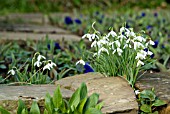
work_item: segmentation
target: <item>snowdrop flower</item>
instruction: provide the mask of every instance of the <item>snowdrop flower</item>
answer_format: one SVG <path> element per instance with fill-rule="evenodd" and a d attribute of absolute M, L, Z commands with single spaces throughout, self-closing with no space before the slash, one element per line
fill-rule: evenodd
<path fill-rule="evenodd" d="M 101 53 L 102 52 L 106 52 L 109 56 L 109 53 L 107 49 L 103 47 L 99 49 L 98 54 L 99 56 Z"/>
<path fill-rule="evenodd" d="M 114 41 L 114 42 L 118 48 L 119 46 L 120 48 L 120 43 L 118 40 Z"/>
<path fill-rule="evenodd" d="M 120 39 L 121 42 L 123 39 L 126 39 L 126 36 L 122 35 L 120 35 L 119 34 L 118 39 Z"/>
<path fill-rule="evenodd" d="M 45 59 L 47 58 L 41 55 L 38 55 L 37 60 L 40 61 L 42 57 L 44 59 Z"/>
<path fill-rule="evenodd" d="M 144 63 L 140 60 L 138 60 L 137 64 L 137 68 L 139 65 L 144 65 Z"/>
<path fill-rule="evenodd" d="M 151 45 L 155 45 L 155 41 L 154 43 L 151 39 L 146 43 L 146 47 L 147 46 L 150 44 Z"/>
<path fill-rule="evenodd" d="M 99 37 L 95 34 L 88 34 L 90 33 L 84 35 L 83 34 L 82 39 L 86 38 L 90 39 L 88 40 L 91 41 L 95 39 L 95 38 L 99 39 Z"/>
<path fill-rule="evenodd" d="M 133 47 L 129 44 L 125 44 L 123 48 L 124 49 L 127 47 L 131 48 Z"/>
<path fill-rule="evenodd" d="M 136 34 L 132 31 L 130 32 L 126 32 L 126 34 L 125 32 L 126 36 L 131 37 L 136 37 Z"/>
<path fill-rule="evenodd" d="M 142 43 L 138 42 L 134 42 L 134 48 L 135 50 L 142 47 L 143 49 L 144 47 L 144 45 Z"/>
<path fill-rule="evenodd" d="M 50 69 L 54 68 L 52 67 L 57 65 L 54 63 L 53 63 L 50 59 L 47 64 L 43 67 L 43 71 L 46 69 L 50 70 Z"/>
<path fill-rule="evenodd" d="M 84 35 L 83 34 L 82 39 L 87 38 L 90 40 L 88 41 L 92 41 L 91 34 L 90 35 L 89 33 Z"/>
<path fill-rule="evenodd" d="M 143 50 L 139 51 L 141 52 L 138 52 L 136 57 L 134 58 L 137 59 L 142 59 L 140 60 L 146 59 L 145 56 L 146 58 L 147 52 Z"/>
<path fill-rule="evenodd" d="M 107 36 L 109 37 L 111 34 L 112 37 L 116 37 L 117 35 L 112 29 L 108 34 Z"/>
<path fill-rule="evenodd" d="M 37 60 L 34 64 L 34 66 L 40 67 L 42 64 L 42 62 L 38 61 Z"/>
<path fill-rule="evenodd" d="M 120 57 L 123 52 L 122 49 L 118 48 L 117 47 L 117 52 Z"/>
<path fill-rule="evenodd" d="M 135 95 L 139 95 L 140 93 L 140 91 L 139 90 L 135 90 Z"/>
<path fill-rule="evenodd" d="M 15 75 L 15 71 L 12 69 L 10 70 L 9 70 L 7 74 Z"/>
<path fill-rule="evenodd" d="M 147 40 L 141 36 L 138 36 L 133 39 L 141 42 L 145 41 L 144 42 Z"/>
<path fill-rule="evenodd" d="M 147 53 L 147 55 L 152 55 L 153 53 L 152 52 L 148 50 Z"/>
<path fill-rule="evenodd" d="M 85 63 L 82 59 L 78 61 L 77 60 L 76 65 L 80 64 L 85 65 Z"/>

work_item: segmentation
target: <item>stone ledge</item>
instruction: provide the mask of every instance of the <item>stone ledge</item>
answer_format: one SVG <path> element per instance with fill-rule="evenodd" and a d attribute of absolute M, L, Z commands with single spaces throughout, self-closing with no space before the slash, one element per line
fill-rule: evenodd
<path fill-rule="evenodd" d="M 99 100 L 104 102 L 104 107 L 103 105 L 102 112 L 105 114 L 113 114 L 111 113 L 117 114 L 121 113 L 124 114 L 128 113 L 129 114 L 137 114 L 138 108 L 138 103 L 136 102 L 136 98 L 133 90 L 130 86 L 127 81 L 122 78 L 118 77 L 107 77 L 107 78 L 103 75 L 99 73 L 87 73 L 89 74 L 84 74 L 71 77 L 68 77 L 61 80 L 55 82 L 56 85 L 60 85 L 61 87 L 73 90 L 75 90 L 79 87 L 82 82 L 85 82 L 87 85 L 89 95 L 95 92 L 99 94 L 100 95 Z"/>

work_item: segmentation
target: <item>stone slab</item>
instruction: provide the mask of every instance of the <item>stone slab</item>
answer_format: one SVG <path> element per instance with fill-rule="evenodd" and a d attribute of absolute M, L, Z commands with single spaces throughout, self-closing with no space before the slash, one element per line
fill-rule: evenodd
<path fill-rule="evenodd" d="M 136 87 L 140 89 L 140 90 L 149 89 L 153 88 L 154 87 L 156 94 L 160 99 L 165 100 L 170 106 L 170 73 L 166 73 L 160 72 L 162 73 L 147 73 L 142 76 L 136 83 Z"/>
<path fill-rule="evenodd" d="M 44 98 L 47 93 L 50 93 L 52 97 L 54 91 L 56 88 L 56 86 L 54 85 L 41 85 L 25 86 L 1 86 L 0 84 L 0 106 L 2 106 L 6 109 L 12 113 L 10 114 L 16 114 L 16 112 L 18 104 L 18 100 L 21 99 L 23 100 L 28 107 L 30 107 L 33 100 L 37 101 L 40 107 L 43 107 L 44 105 Z M 61 88 L 61 91 L 64 98 L 70 98 L 71 94 L 72 96 L 73 91 L 67 89 Z"/>
<path fill-rule="evenodd" d="M 60 40 L 65 39 L 67 41 L 77 41 L 81 40 L 81 37 L 71 34 L 55 34 L 39 33 L 29 33 L 25 32 L 27 33 L 21 32 L 9 32 L 3 31 L 5 32 L 0 32 L 0 40 L 2 39 L 17 40 L 29 40 L 27 39 L 34 40 L 40 40 L 45 39 L 48 34 L 48 38 L 51 39 L 56 40 Z"/>
<path fill-rule="evenodd" d="M 48 25 L 41 25 L 25 24 L 10 24 L 0 23 L 0 31 L 6 31 L 21 32 L 27 32 L 32 33 L 30 32 L 35 33 L 47 33 L 56 34 L 54 33 L 59 34 L 70 34 L 70 32 L 60 28 Z"/>
<path fill-rule="evenodd" d="M 95 92 L 99 94 L 100 95 L 99 100 L 104 102 L 104 107 L 103 105 L 102 112 L 105 114 L 128 114 L 137 114 L 138 107 L 138 103 L 136 102 L 136 98 L 133 90 L 130 86 L 127 81 L 122 78 L 118 77 L 107 77 L 107 78 L 103 75 L 99 73 L 87 73 L 89 74 L 84 74 L 71 77 L 68 77 L 61 80 L 55 82 L 56 85 L 59 85 L 64 88 L 71 90 L 75 90 L 80 86 L 82 82 L 86 82 L 89 94 L 89 95 Z"/>

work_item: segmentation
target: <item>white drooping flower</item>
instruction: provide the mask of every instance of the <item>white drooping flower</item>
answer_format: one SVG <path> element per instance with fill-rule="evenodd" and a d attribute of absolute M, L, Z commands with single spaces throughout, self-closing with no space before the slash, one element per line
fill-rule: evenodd
<path fill-rule="evenodd" d="M 147 40 L 141 36 L 138 36 L 133 39 L 136 40 L 140 42 L 145 42 Z"/>
<path fill-rule="evenodd" d="M 145 65 L 143 64 L 145 63 L 140 60 L 138 60 L 137 65 L 137 67 L 141 65 Z"/>
<path fill-rule="evenodd" d="M 109 53 L 107 49 L 103 47 L 99 49 L 98 54 L 100 57 L 101 52 L 106 52 L 109 56 Z"/>
<path fill-rule="evenodd" d="M 10 69 L 12 70 L 9 70 L 7 74 L 15 75 L 15 73 L 14 69 Z"/>
<path fill-rule="evenodd" d="M 120 47 L 121 44 L 120 44 L 119 40 L 117 40 L 113 42 L 115 43 L 117 47 Z"/>
<path fill-rule="evenodd" d="M 81 58 L 80 60 L 76 62 L 76 65 L 80 64 L 85 65 L 85 60 L 84 62 Z"/>
<path fill-rule="evenodd" d="M 135 90 L 135 94 L 138 95 L 140 94 L 140 91 L 139 90 Z"/>
<path fill-rule="evenodd" d="M 89 41 L 91 41 L 95 39 L 95 38 L 99 39 L 99 37 L 95 34 L 88 34 L 90 33 L 84 35 L 83 34 L 82 39 L 87 38 L 88 38 Z"/>
<path fill-rule="evenodd" d="M 144 49 L 144 45 L 142 43 L 138 42 L 134 42 L 134 48 L 135 50 L 139 48 L 140 48 Z"/>
<path fill-rule="evenodd" d="M 42 62 L 40 61 L 36 61 L 34 64 L 34 66 L 40 67 L 42 64 Z"/>
<path fill-rule="evenodd" d="M 155 45 L 155 42 L 150 39 L 146 44 L 146 46 L 151 45 Z"/>
<path fill-rule="evenodd" d="M 111 37 L 109 36 L 115 37 L 118 35 L 112 30 L 108 33 L 108 35 L 106 36 Z"/>
<path fill-rule="evenodd" d="M 47 58 L 42 55 L 38 55 L 37 60 L 40 61 L 41 59 L 45 59 Z"/>
<path fill-rule="evenodd" d="M 141 51 L 137 52 L 137 56 L 134 58 L 139 60 L 140 59 L 141 60 L 146 59 L 147 52 L 143 50 L 139 50 Z"/>
<path fill-rule="evenodd" d="M 152 55 L 153 53 L 152 52 L 148 50 L 147 53 L 147 55 Z"/>
<path fill-rule="evenodd" d="M 48 63 L 43 67 L 43 71 L 47 69 L 50 70 L 54 67 L 52 66 L 56 66 L 56 64 L 50 60 L 48 60 Z"/>
<path fill-rule="evenodd" d="M 117 47 L 117 52 L 120 57 L 123 52 L 122 49 L 118 48 Z"/>
<path fill-rule="evenodd" d="M 125 44 L 123 48 L 124 49 L 128 47 L 128 48 L 132 48 L 133 47 L 129 44 Z"/>

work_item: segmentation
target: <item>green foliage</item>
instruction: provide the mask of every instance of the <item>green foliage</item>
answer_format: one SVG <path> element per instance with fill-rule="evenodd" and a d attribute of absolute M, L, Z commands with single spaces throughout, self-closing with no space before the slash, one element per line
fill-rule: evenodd
<path fill-rule="evenodd" d="M 152 114 L 158 114 L 158 111 L 156 111 L 157 107 L 161 106 L 166 104 L 166 102 L 161 100 L 157 97 L 156 96 L 153 89 L 151 90 L 144 90 L 139 94 L 139 98 L 138 100 L 140 104 L 140 108 L 141 114 L 149 114 L 147 113 Z"/>
<path fill-rule="evenodd" d="M 74 114 L 101 114 L 101 111 L 100 111 L 103 104 L 102 103 L 98 104 L 97 105 L 98 101 L 99 95 L 95 93 L 93 94 L 89 97 L 87 95 L 87 87 L 85 83 L 82 83 L 80 88 L 77 89 L 73 94 L 71 98 L 67 101 L 63 99 L 61 94 L 60 87 L 58 86 L 54 93 L 53 97 L 49 97 L 51 96 L 48 94 L 46 96 L 45 101 L 49 101 L 45 103 L 45 113 L 51 114 L 56 113 Z"/>
<path fill-rule="evenodd" d="M 98 104 L 99 95 L 95 93 L 93 93 L 89 98 L 87 95 L 87 87 L 85 83 L 82 83 L 80 87 L 76 90 L 68 101 L 62 98 L 61 89 L 60 91 L 60 86 L 57 86 L 56 91 L 55 89 L 54 94 L 52 98 L 48 92 L 46 95 L 45 100 L 45 104 L 44 114 L 102 114 L 101 109 L 103 105 L 103 102 L 102 102 Z M 30 111 L 27 108 L 22 100 L 19 100 L 18 103 L 18 107 L 17 114 L 40 114 L 40 110 L 37 103 L 34 100 L 33 102 Z M 0 112 L 3 114 L 10 114 L 8 111 L 1 107 L 0 108 Z"/>

